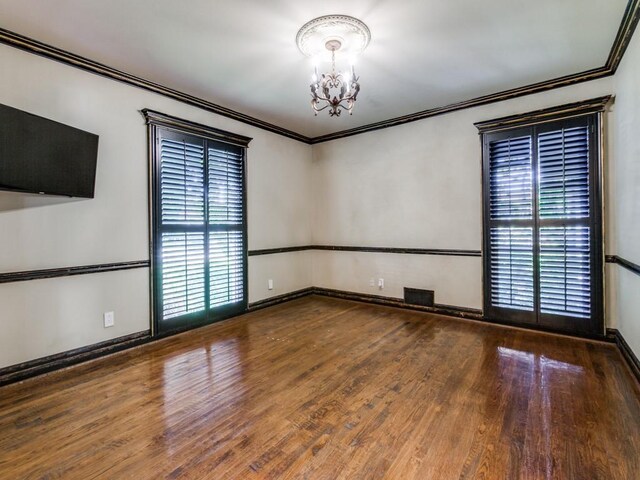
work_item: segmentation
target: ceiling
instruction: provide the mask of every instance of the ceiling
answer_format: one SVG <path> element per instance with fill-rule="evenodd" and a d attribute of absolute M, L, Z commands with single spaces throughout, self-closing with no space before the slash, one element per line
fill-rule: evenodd
<path fill-rule="evenodd" d="M 309 137 L 323 135 L 603 66 L 613 43 L 628 0 L 405 0 L 401 1 L 363 0 L 322 0 L 313 2 L 306 0 L 134 0 L 36 0 L 4 1 L 0 1 L 0 27 L 268 122 Z M 311 18 L 329 14 L 347 14 L 363 20 L 371 30 L 372 42 L 355 64 L 362 88 L 352 116 L 330 118 L 325 111 L 314 117 L 310 104 L 311 62 L 296 49 L 295 38 L 298 29 Z"/>

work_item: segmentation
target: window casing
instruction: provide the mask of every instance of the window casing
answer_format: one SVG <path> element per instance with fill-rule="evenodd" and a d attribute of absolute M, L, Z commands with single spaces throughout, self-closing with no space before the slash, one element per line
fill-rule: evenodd
<path fill-rule="evenodd" d="M 146 110 L 144 114 L 149 125 L 149 134 L 151 165 L 151 235 L 153 326 L 155 335 L 213 322 L 245 311 L 247 303 L 247 246 L 245 170 L 245 152 L 250 139 Z"/>
<path fill-rule="evenodd" d="M 588 335 L 601 335 L 604 329 L 603 298 L 603 270 L 600 135 L 601 116 L 593 106 L 588 112 L 568 117 L 482 131 L 483 148 L 484 276 L 484 312 L 486 317 L 501 322 L 533 325 L 544 328 Z"/>

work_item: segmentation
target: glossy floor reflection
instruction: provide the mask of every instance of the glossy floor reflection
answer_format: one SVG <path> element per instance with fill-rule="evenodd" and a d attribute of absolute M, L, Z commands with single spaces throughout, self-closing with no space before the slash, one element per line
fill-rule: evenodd
<path fill-rule="evenodd" d="M 253 313 L 42 378 L 0 389 L 0 478 L 133 479 L 249 479 L 253 478 L 348 479 L 633 479 L 640 470 L 640 391 L 612 345 L 522 331 L 426 314 L 320 297 L 308 297 Z"/>

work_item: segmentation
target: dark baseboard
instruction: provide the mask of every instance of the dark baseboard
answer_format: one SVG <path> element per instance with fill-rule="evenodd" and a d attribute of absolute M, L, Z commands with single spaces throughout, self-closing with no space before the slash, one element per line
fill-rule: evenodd
<path fill-rule="evenodd" d="M 614 338 L 603 335 L 583 334 L 584 333 L 575 334 L 560 330 L 535 325 L 514 323 L 484 317 L 483 310 L 435 303 L 433 307 L 417 305 L 406 303 L 403 299 L 367 294 L 337 290 L 316 287 L 312 290 L 314 294 L 373 304 L 425 312 L 470 320 L 479 321 L 498 326 L 526 329 L 531 331 L 548 333 L 567 337 L 590 340 L 602 341 L 614 343 Z"/>
<path fill-rule="evenodd" d="M 634 353 L 618 329 L 607 328 L 607 334 L 613 337 L 627 365 L 638 382 L 640 383 L 640 361 Z"/>
<path fill-rule="evenodd" d="M 402 308 L 463 318 L 480 320 L 482 317 L 482 310 L 439 304 L 434 304 L 434 306 L 425 306 L 407 303 L 403 299 L 338 290 L 316 287 L 309 287 L 303 289 L 251 303 L 248 308 L 249 312 L 276 305 L 309 295 L 317 295 L 375 304 Z"/>
<path fill-rule="evenodd" d="M 247 311 L 250 312 L 265 308 L 276 305 L 315 293 L 313 287 L 306 288 L 284 294 L 268 298 L 258 301 L 252 303 L 248 305 Z"/>
<path fill-rule="evenodd" d="M 24 380 L 33 377 L 101 357 L 148 342 L 151 338 L 149 330 L 120 337 L 95 344 L 67 351 L 7 367 L 0 369 L 0 386 L 6 385 Z"/>
<path fill-rule="evenodd" d="M 479 320 L 490 324 L 527 330 L 535 332 L 547 333 L 557 335 L 584 340 L 591 340 L 610 343 L 615 343 L 614 338 L 606 334 L 599 333 L 577 332 L 571 332 L 566 330 L 535 324 L 508 321 L 485 316 Z"/>
<path fill-rule="evenodd" d="M 484 318 L 482 310 L 478 309 L 440 304 L 432 306 L 423 306 L 406 303 L 403 299 L 317 287 L 309 287 L 303 289 L 268 298 L 249 304 L 246 311 L 248 313 L 310 295 L 317 295 L 365 303 L 405 309 L 483 322 L 499 326 L 523 328 L 534 331 L 540 331 L 585 339 L 591 339 L 616 343 L 632 372 L 640 383 L 640 362 L 617 329 L 607 329 L 607 334 L 598 336 L 578 336 L 529 325 L 518 325 Z M 6 385 L 81 363 L 150 342 L 163 339 L 166 335 L 152 337 L 149 331 L 144 331 L 34 360 L 0 369 L 0 386 Z"/>
<path fill-rule="evenodd" d="M 409 304 L 402 299 L 375 295 L 358 293 L 331 289 L 314 287 L 313 292 L 314 294 L 379 305 L 389 306 L 456 317 L 461 318 L 478 320 L 482 319 L 482 310 L 439 304 L 434 304 L 433 307 Z"/>
<path fill-rule="evenodd" d="M 53 355 L 6 367 L 0 369 L 0 387 L 101 357 L 153 341 L 160 340 L 168 335 L 151 336 L 150 331 L 145 331 L 94 344 Z M 479 319 L 483 314 L 478 310 L 436 304 L 433 308 L 407 304 L 400 299 L 320 288 L 309 287 L 255 302 L 248 305 L 246 312 L 251 312 L 284 303 L 295 299 L 314 294 L 364 302 L 397 307 L 464 318 Z"/>

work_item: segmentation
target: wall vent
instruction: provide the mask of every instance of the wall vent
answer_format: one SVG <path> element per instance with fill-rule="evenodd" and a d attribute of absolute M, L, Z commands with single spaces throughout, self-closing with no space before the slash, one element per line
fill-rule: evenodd
<path fill-rule="evenodd" d="M 428 290 L 405 287 L 404 290 L 404 299 L 405 303 L 415 305 L 434 307 L 434 290 Z"/>

